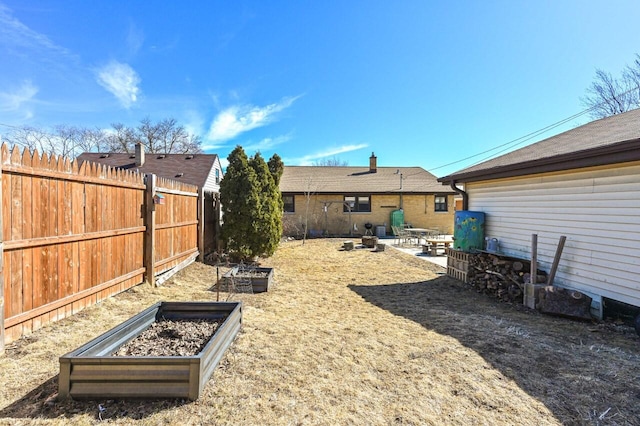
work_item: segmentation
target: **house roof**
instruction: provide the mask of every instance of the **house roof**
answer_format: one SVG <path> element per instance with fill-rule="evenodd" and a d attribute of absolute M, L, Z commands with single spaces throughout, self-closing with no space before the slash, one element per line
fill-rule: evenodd
<path fill-rule="evenodd" d="M 208 177 L 213 167 L 218 156 L 215 154 L 167 154 L 145 153 L 145 160 L 143 166 L 136 166 L 135 161 L 135 155 L 126 153 L 84 153 L 77 157 L 80 165 L 86 161 L 107 165 L 116 168 L 138 171 L 142 173 L 152 173 L 158 176 L 187 183 L 201 187 L 204 187 Z"/>
<path fill-rule="evenodd" d="M 438 183 L 436 177 L 432 174 L 420 167 L 377 167 L 376 172 L 371 172 L 369 167 L 361 167 L 305 166 L 285 166 L 280 182 L 280 190 L 284 193 L 303 193 L 307 192 L 320 193 L 337 193 L 341 194 L 358 193 L 374 193 L 378 194 L 391 193 L 454 193 Z M 402 189 L 399 183 L 402 176 Z"/>
<path fill-rule="evenodd" d="M 640 109 L 637 109 L 594 121 L 498 157 L 464 169 L 438 179 L 441 182 L 447 184 L 453 181 L 467 182 L 532 174 L 633 161 L 640 160 Z"/>

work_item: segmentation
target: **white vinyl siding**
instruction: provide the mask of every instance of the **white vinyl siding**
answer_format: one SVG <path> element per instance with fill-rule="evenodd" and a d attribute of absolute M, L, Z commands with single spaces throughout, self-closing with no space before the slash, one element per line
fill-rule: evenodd
<path fill-rule="evenodd" d="M 220 184 L 216 182 L 216 173 L 215 175 L 216 168 L 219 172 L 219 176 L 221 180 L 223 176 L 221 165 L 217 157 L 208 175 L 204 186 L 204 190 L 210 192 L 219 193 L 220 189 Z"/>
<path fill-rule="evenodd" d="M 580 290 L 591 295 L 599 295 L 640 307 L 640 165 L 635 163 L 609 168 L 601 168 L 466 184 L 466 189 L 469 196 L 469 210 L 486 212 L 485 233 L 487 237 L 500 239 L 500 251 L 528 259 L 531 255 L 531 234 L 538 234 L 538 258 L 541 268 L 549 272 L 560 236 L 564 234 L 567 238 L 555 281 L 557 285 Z"/>

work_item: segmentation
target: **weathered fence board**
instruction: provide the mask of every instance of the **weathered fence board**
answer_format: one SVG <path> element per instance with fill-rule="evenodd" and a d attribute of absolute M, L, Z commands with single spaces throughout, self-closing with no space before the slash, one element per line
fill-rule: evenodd
<path fill-rule="evenodd" d="M 159 178 L 157 187 L 147 196 L 148 187 L 144 175 L 86 162 L 79 169 L 76 163 L 63 158 L 9 147 L 5 144 L 1 148 L 1 169 L 0 280 L 2 284 L 0 291 L 0 353 L 7 343 L 48 323 L 76 313 L 86 307 L 143 282 L 145 275 L 151 284 L 154 277 L 198 256 L 198 205 L 202 202 L 196 186 Z M 167 203 L 159 205 L 152 204 L 155 193 L 163 194 Z M 152 230 L 150 250 L 145 245 L 145 231 Z"/>

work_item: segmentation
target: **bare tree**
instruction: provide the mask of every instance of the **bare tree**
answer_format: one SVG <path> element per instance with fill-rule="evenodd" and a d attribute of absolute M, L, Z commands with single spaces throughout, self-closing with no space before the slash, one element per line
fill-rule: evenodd
<path fill-rule="evenodd" d="M 626 66 L 623 72 L 623 78 L 630 83 L 630 85 L 635 94 L 636 99 L 639 106 L 640 104 L 640 55 L 636 54 L 636 58 L 631 66 Z"/>
<path fill-rule="evenodd" d="M 83 152 L 89 152 L 93 151 L 102 152 L 108 148 L 108 137 L 106 132 L 100 128 L 93 129 L 81 127 L 65 125 L 54 126 L 53 137 L 56 146 L 52 148 L 52 152 L 56 152 L 61 156 L 73 158 Z"/>
<path fill-rule="evenodd" d="M 105 130 L 98 128 L 91 129 L 89 128 L 77 128 L 77 136 L 76 143 L 77 151 L 82 152 L 109 152 L 110 145 L 109 142 L 109 135 Z"/>
<path fill-rule="evenodd" d="M 636 54 L 636 59 L 632 65 L 627 65 L 619 78 L 614 78 L 610 73 L 597 68 L 595 78 L 590 87 L 586 90 L 587 95 L 581 99 L 583 104 L 591 110 L 590 115 L 595 119 L 602 118 L 621 113 L 640 107 L 640 56 Z"/>
<path fill-rule="evenodd" d="M 304 245 L 308 234 L 309 228 L 309 217 L 311 213 L 310 204 L 312 196 L 315 192 L 312 177 L 308 176 L 306 179 L 304 194 L 305 200 L 305 207 L 303 219 L 303 240 L 302 244 Z"/>
<path fill-rule="evenodd" d="M 108 147 L 107 152 L 120 152 L 129 153 L 134 152 L 135 140 L 133 129 L 130 128 L 121 123 L 111 123 L 112 129 L 108 137 Z"/>
<path fill-rule="evenodd" d="M 112 123 L 112 129 L 108 130 L 67 125 L 58 125 L 48 130 L 36 127 L 24 126 L 15 128 L 4 136 L 4 140 L 13 145 L 18 145 L 33 151 L 37 149 L 39 153 L 45 153 L 74 158 L 83 152 L 120 152 L 133 153 L 137 142 L 143 143 L 147 152 L 156 153 L 202 153 L 200 137 L 189 132 L 173 118 L 166 119 L 156 123 L 152 122 L 149 118 L 144 118 L 136 128 L 129 127 L 121 123 Z"/>
<path fill-rule="evenodd" d="M 49 141 L 50 135 L 39 128 L 28 126 L 22 126 L 12 129 L 12 131 L 5 135 L 3 139 L 11 145 L 16 145 L 27 148 L 31 151 L 37 150 L 41 153 L 45 152 L 49 153 L 50 142 Z"/>
<path fill-rule="evenodd" d="M 313 166 L 334 166 L 332 167 L 348 166 L 348 162 L 346 160 L 342 160 L 336 157 L 331 157 L 333 158 L 324 158 L 313 162 Z"/>
<path fill-rule="evenodd" d="M 183 126 L 179 125 L 175 119 L 169 118 L 157 123 L 157 131 L 156 135 L 159 140 L 159 144 L 160 152 L 171 153 L 179 153 L 198 152 L 200 148 L 201 142 L 198 136 L 189 133 Z"/>
<path fill-rule="evenodd" d="M 48 131 L 38 127 L 24 126 L 16 128 L 6 136 L 6 140 L 11 144 L 21 146 L 27 148 L 31 151 L 38 150 L 39 153 L 46 153 L 50 155 L 56 155 L 73 158 L 80 152 L 84 151 L 85 146 L 83 139 L 85 135 L 91 132 L 91 130 L 73 126 L 59 125 Z"/>
<path fill-rule="evenodd" d="M 142 120 L 137 128 L 136 137 L 145 147 L 146 151 L 153 153 L 157 153 L 161 152 L 160 146 L 161 144 L 159 133 L 160 134 L 160 124 L 153 124 L 149 118 L 147 117 Z"/>
<path fill-rule="evenodd" d="M 128 127 L 120 123 L 113 123 L 112 127 L 114 131 L 110 138 L 110 151 L 115 152 L 133 152 L 136 143 L 139 142 L 143 144 L 147 152 L 156 153 L 197 153 L 202 152 L 201 146 L 202 142 L 200 137 L 189 132 L 173 118 L 170 118 L 154 123 L 148 116 L 140 121 L 140 124 L 135 128 Z"/>

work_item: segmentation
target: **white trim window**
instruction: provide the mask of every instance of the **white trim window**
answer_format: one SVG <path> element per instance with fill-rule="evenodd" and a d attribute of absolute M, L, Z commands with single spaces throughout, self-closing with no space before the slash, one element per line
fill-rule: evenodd
<path fill-rule="evenodd" d="M 435 200 L 434 207 L 434 211 L 437 212 L 447 212 L 448 210 L 447 200 L 447 196 L 438 196 L 436 195 L 434 199 Z"/>
<path fill-rule="evenodd" d="M 344 196 L 344 201 L 343 212 L 349 212 L 349 207 L 351 212 L 371 212 L 371 199 L 370 195 L 360 195 L 356 196 Z"/>

